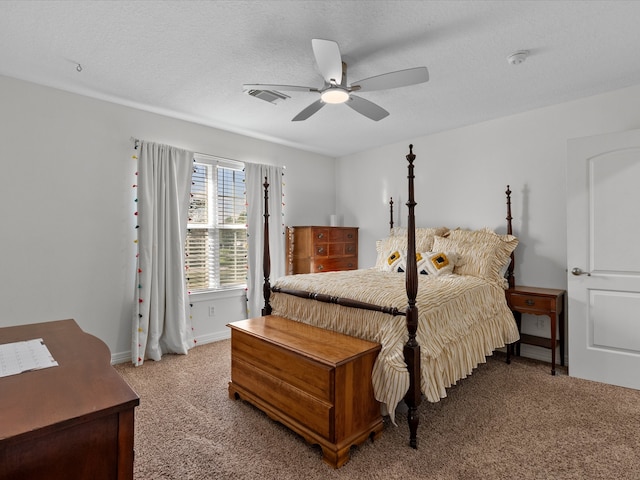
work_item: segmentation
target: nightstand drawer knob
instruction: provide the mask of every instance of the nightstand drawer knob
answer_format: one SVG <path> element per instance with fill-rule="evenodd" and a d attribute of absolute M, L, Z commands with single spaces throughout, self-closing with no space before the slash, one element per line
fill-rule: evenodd
<path fill-rule="evenodd" d="M 531 306 L 535 305 L 535 301 L 530 299 L 527 299 L 525 302 L 527 306 Z"/>

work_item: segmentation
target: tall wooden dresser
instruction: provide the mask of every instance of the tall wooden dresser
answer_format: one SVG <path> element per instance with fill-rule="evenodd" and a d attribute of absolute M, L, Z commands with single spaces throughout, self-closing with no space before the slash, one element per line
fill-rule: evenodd
<path fill-rule="evenodd" d="M 353 270 L 358 268 L 358 227 L 305 226 L 287 227 L 286 243 L 287 261 L 286 274 L 315 273 L 343 270 Z"/>

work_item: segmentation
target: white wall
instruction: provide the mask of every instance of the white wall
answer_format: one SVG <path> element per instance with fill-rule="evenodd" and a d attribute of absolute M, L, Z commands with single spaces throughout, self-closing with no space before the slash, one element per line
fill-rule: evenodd
<path fill-rule="evenodd" d="M 19 325 L 73 317 L 84 330 L 102 339 L 109 347 L 116 362 L 128 359 L 130 350 L 135 252 L 134 188 L 136 163 L 133 159 L 131 136 L 237 160 L 286 166 L 285 185 L 285 220 L 286 224 L 327 223 L 327 215 L 335 210 L 335 159 L 215 129 L 0 76 L 0 326 Z M 244 294 L 240 291 L 234 295 L 194 296 L 194 333 L 200 341 L 210 341 L 229 335 L 225 323 L 243 318 L 245 310 Z M 209 317 L 209 306 L 214 306 L 214 316 Z"/>
<path fill-rule="evenodd" d="M 407 173 L 405 156 L 408 152 L 408 144 L 413 142 L 416 158 L 416 214 L 418 226 L 439 226 L 477 228 L 486 226 L 506 232 L 506 209 L 504 192 L 508 183 L 512 191 L 512 209 L 514 232 L 521 240 L 516 252 L 516 284 L 566 289 L 566 141 L 571 138 L 640 128 L 640 85 L 609 93 L 549 107 L 433 135 L 416 138 L 338 159 L 336 168 L 338 212 L 344 216 L 346 223 L 360 226 L 359 247 L 361 268 L 375 264 L 375 241 L 388 233 L 388 196 L 392 196 L 402 204 L 401 224 L 406 226 Z M 549 336 L 549 326 L 547 317 L 538 317 L 532 322 L 525 317 L 524 332 Z M 550 357 L 548 350 L 522 346 L 533 356 Z"/>
<path fill-rule="evenodd" d="M 134 203 L 135 163 L 131 158 L 131 136 L 238 160 L 285 165 L 285 222 L 290 225 L 328 224 L 328 215 L 335 211 L 342 217 L 342 224 L 360 227 L 360 266 L 367 267 L 375 262 L 375 239 L 385 236 L 388 226 L 388 197 L 392 194 L 403 213 L 395 218 L 406 226 L 406 146 L 413 142 L 416 159 L 416 212 L 419 225 L 505 228 L 504 190 L 508 183 L 512 189 L 514 228 L 521 241 L 517 250 L 516 281 L 521 284 L 566 288 L 566 233 L 565 170 L 566 140 L 570 138 L 640 128 L 640 85 L 634 87 L 429 136 L 425 136 L 338 159 L 334 159 L 174 119 L 0 76 L 0 327 L 74 317 L 83 329 L 106 342 L 116 360 L 129 359 L 134 273 Z M 228 336 L 226 323 L 243 317 L 244 300 L 241 294 L 194 298 L 194 334 L 203 342 Z M 548 334 L 548 323 L 524 322 L 527 333 Z M 214 316 L 209 317 L 209 307 L 214 305 Z"/>

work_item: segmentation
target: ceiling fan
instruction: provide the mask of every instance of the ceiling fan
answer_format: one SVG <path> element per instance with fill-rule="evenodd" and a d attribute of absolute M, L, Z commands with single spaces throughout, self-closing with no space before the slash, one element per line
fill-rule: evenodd
<path fill-rule="evenodd" d="M 361 97 L 354 95 L 353 92 L 365 92 L 395 88 L 427 82 L 429 78 L 427 67 L 419 67 L 387 73 L 371 77 L 349 84 L 347 82 L 347 65 L 342 59 L 338 44 L 332 40 L 312 39 L 312 46 L 317 66 L 324 80 L 324 84 L 321 88 L 287 85 L 263 84 L 244 84 L 243 89 L 248 90 L 273 90 L 315 92 L 320 94 L 320 98 L 304 109 L 294 117 L 291 121 L 300 121 L 305 120 L 314 114 L 327 104 L 337 104 L 344 103 L 357 112 L 375 121 L 379 121 L 389 115 L 388 111 L 374 103 Z"/>

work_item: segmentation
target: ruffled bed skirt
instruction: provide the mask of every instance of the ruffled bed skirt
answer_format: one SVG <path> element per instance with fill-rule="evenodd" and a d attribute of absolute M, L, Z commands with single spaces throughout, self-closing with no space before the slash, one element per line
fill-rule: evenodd
<path fill-rule="evenodd" d="M 436 402 L 446 396 L 446 388 L 468 375 L 496 349 L 516 341 L 519 337 L 514 318 L 506 303 L 504 289 L 501 285 L 487 282 L 476 277 L 453 275 L 434 277 L 420 275 L 417 295 L 418 321 L 417 340 L 421 348 L 421 391 L 429 402 Z M 383 346 L 373 369 L 372 382 L 377 400 L 383 403 L 393 422 L 395 409 L 409 389 L 409 376 L 403 355 L 403 347 L 408 338 L 405 317 L 329 304 L 280 293 L 271 293 L 273 314 L 379 343 Z M 367 269 L 351 271 L 287 276 L 277 280 L 274 286 L 342 297 L 383 306 L 396 307 L 403 311 L 407 304 L 404 274 Z"/>

